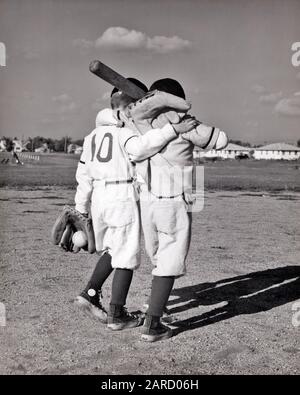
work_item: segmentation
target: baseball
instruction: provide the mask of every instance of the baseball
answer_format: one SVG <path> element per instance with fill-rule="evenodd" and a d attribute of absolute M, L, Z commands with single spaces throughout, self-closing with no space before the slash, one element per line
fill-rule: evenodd
<path fill-rule="evenodd" d="M 72 240 L 74 244 L 74 246 L 81 248 L 85 246 L 86 246 L 87 242 L 87 238 L 84 232 L 82 231 L 78 231 L 76 232 L 75 232 L 72 238 Z"/>

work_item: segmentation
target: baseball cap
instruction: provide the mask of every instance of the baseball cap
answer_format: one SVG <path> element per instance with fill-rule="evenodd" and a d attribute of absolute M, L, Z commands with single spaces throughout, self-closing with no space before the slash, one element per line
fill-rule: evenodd
<path fill-rule="evenodd" d="M 155 81 L 152 85 L 151 84 L 150 91 L 155 90 L 163 91 L 164 92 L 169 93 L 182 98 L 185 99 L 185 93 L 183 88 L 179 82 L 174 79 L 169 78 L 165 78 Z"/>

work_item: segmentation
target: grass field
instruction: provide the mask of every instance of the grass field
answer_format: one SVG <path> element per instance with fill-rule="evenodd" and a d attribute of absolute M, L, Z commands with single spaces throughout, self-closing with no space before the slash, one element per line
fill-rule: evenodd
<path fill-rule="evenodd" d="M 300 192 L 300 162 L 243 160 L 245 161 L 226 160 L 226 161 L 207 162 L 200 165 L 204 166 L 205 184 L 206 190 L 237 190 L 260 191 L 296 191 Z M 41 155 L 39 163 L 24 160 L 24 166 L 19 166 L 15 164 L 1 165 L 1 160 L 6 154 L 0 153 L 0 187 L 8 186 L 23 187 L 54 186 L 53 185 L 69 187 L 73 188 L 76 184 L 75 179 L 75 172 L 79 157 L 74 155 L 57 154 Z"/>
<path fill-rule="evenodd" d="M 74 204 L 74 175 L 77 158 L 60 156 L 48 158 L 44 156 L 38 164 L 28 163 L 23 166 L 0 165 L 0 211 L 2 230 L 0 237 L 1 246 L 0 261 L 0 302 L 6 303 L 7 325 L 0 328 L 0 374 L 204 374 L 300 374 L 300 326 L 293 326 L 294 303 L 300 300 L 300 238 L 299 219 L 300 201 L 299 186 L 299 170 L 296 163 L 252 162 L 211 162 L 205 167 L 206 187 L 204 210 L 193 216 L 193 238 L 188 260 L 188 275 L 176 281 L 169 305 L 174 336 L 169 340 L 150 345 L 140 341 L 139 329 L 112 333 L 104 326 L 86 317 L 71 302 L 85 284 L 98 257 L 84 253 L 67 254 L 49 242 L 50 229 L 63 204 Z M 149 295 L 151 280 L 151 265 L 142 249 L 142 267 L 135 274 L 128 300 L 128 308 L 139 309 Z M 111 279 L 104 287 L 104 303 L 109 303 Z"/>

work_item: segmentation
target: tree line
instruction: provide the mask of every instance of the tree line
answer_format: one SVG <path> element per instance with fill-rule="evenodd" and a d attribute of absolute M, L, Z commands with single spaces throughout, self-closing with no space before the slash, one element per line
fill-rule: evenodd
<path fill-rule="evenodd" d="M 46 143 L 50 151 L 61 152 L 66 152 L 66 149 L 69 144 L 74 144 L 82 146 L 83 144 L 83 139 L 73 140 L 69 137 L 65 137 L 58 139 L 49 138 L 39 136 L 31 138 L 31 137 L 24 141 L 22 141 L 26 146 L 29 151 L 34 152 L 35 149 L 39 148 Z M 8 151 L 11 151 L 13 148 L 13 141 L 14 139 L 18 140 L 18 138 L 3 137 L 2 139 L 6 141 L 6 146 Z"/>
<path fill-rule="evenodd" d="M 40 147 L 46 143 L 50 151 L 61 152 L 66 152 L 66 147 L 70 144 L 75 144 L 83 147 L 83 139 L 74 140 L 70 137 L 65 137 L 58 139 L 48 138 L 40 136 L 36 136 L 38 137 L 29 138 L 25 141 L 29 142 L 26 144 L 27 150 L 34 152 L 35 149 Z M 229 142 L 235 144 L 247 147 L 252 147 L 254 148 L 260 145 L 251 145 L 250 143 L 239 140 L 230 139 Z M 2 137 L 6 142 L 7 151 L 11 151 L 13 147 L 13 140 L 17 138 Z M 300 138 L 296 143 L 297 146 L 300 147 Z"/>

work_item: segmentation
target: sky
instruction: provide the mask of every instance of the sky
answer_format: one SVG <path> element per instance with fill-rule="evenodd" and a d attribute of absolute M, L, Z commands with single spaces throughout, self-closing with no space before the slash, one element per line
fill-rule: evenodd
<path fill-rule="evenodd" d="M 157 79 L 168 77 L 177 79 L 183 85 L 187 97 L 192 103 L 191 113 L 203 122 L 223 129 L 232 138 L 259 144 L 283 141 L 294 144 L 300 137 L 300 67 L 295 67 L 291 60 L 293 43 L 300 42 L 300 0 L 90 0 L 0 0 L 0 41 L 6 45 L 6 66 L 0 66 L 0 136 L 17 137 L 41 136 L 57 138 L 68 135 L 75 139 L 82 138 L 94 128 L 96 115 L 99 110 L 109 106 L 110 86 L 89 72 L 88 67 L 91 60 L 99 59 L 126 77 L 136 77 L 148 85 Z"/>

